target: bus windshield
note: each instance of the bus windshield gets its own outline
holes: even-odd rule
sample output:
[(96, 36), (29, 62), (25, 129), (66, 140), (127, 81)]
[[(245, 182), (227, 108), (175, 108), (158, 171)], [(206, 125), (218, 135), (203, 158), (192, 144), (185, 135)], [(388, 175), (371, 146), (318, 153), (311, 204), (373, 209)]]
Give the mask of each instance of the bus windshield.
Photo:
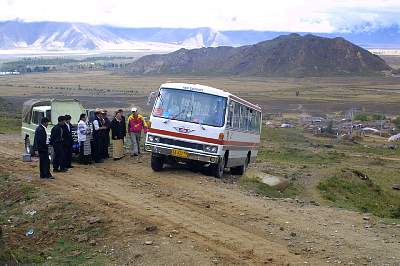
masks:
[(226, 98), (224, 97), (199, 92), (167, 88), (161, 88), (160, 93), (155, 104), (152, 115), (156, 117), (195, 123), (205, 125), (220, 127), (224, 125), (225, 120)]

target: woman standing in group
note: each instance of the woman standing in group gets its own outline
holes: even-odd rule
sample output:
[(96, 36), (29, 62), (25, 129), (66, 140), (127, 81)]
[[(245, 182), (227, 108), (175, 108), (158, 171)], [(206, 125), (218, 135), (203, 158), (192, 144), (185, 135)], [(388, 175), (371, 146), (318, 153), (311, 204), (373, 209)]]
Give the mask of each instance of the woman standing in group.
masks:
[(87, 124), (87, 119), (86, 114), (81, 114), (79, 120), (77, 132), (78, 138), (78, 140), (80, 147), (79, 155), (80, 163), (85, 164), (90, 164), (91, 162), (91, 130), (89, 126)]
[(126, 134), (126, 129), (125, 122), (122, 118), (122, 113), (119, 111), (117, 111), (114, 118), (111, 122), (110, 129), (111, 127), (112, 138), (113, 156), (114, 160), (118, 160), (122, 158), (124, 156), (123, 141)]

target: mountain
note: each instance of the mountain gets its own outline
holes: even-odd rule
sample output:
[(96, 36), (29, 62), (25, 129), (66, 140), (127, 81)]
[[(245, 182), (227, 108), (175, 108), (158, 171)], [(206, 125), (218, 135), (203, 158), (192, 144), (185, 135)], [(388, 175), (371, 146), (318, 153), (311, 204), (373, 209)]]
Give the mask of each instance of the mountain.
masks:
[(356, 45), (340, 37), (333, 39), (315, 36), (310, 34), (303, 36), (295, 34), (280, 36), (271, 40), (260, 42), (254, 45), (241, 46), (236, 48), (227, 46), (202, 48), (190, 50), (182, 49), (168, 54), (143, 56), (129, 66), (130, 72), (144, 74), (204, 74), (251, 75), (274, 76), (312, 76), (335, 75), (361, 75), (391, 69), (381, 58)]
[(122, 28), (107, 26), (95, 26), (83, 23), (51, 22), (32, 22), (28, 23), (17, 21), (8, 21), (6, 22), (0, 22), (0, 49), (6, 50), (25, 49), (33, 49), (46, 51), (53, 50), (101, 50), (105, 51), (116, 50), (150, 50), (171, 51), (176, 50), (182, 47), (192, 48), (208, 46), (217, 46), (222, 44), (227, 41), (223, 35), (217, 31), (208, 28), (190, 29), (166, 29), (156, 28), (142, 29)]
[[(16, 52), (25, 50), (50, 51), (64, 51), (85, 50), (112, 51), (116, 50), (129, 51), (139, 50), (168, 52), (177, 50), (181, 48), (193, 48), (227, 46), (239, 46), (248, 45), (275, 38), (281, 35), (291, 33), (285, 32), (261, 31), (246, 30), (238, 31), (219, 31), (208, 28), (196, 28), (192, 29), (178, 28), (132, 28), (116, 27), (105, 25), (91, 25), (83, 23), (55, 22), (26, 22), (15, 20), (11, 21), (0, 22), (0, 51), (12, 50)], [(365, 48), (400, 48), (400, 29), (397, 25), (391, 27), (368, 30), (359, 29), (353, 32), (341, 33), (315, 33), (322, 37), (342, 37)], [(308, 33), (299, 33), (303, 35)]]

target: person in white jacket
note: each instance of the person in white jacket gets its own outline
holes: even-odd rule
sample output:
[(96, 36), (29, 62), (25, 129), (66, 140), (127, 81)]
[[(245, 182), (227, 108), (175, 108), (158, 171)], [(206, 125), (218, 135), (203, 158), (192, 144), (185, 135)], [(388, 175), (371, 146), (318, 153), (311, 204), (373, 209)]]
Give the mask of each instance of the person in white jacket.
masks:
[(89, 126), (88, 127), (86, 114), (81, 114), (80, 116), (78, 125), (77, 130), (78, 140), (80, 149), (79, 152), (79, 159), (80, 163), (85, 164), (90, 164), (91, 162), (91, 129)]

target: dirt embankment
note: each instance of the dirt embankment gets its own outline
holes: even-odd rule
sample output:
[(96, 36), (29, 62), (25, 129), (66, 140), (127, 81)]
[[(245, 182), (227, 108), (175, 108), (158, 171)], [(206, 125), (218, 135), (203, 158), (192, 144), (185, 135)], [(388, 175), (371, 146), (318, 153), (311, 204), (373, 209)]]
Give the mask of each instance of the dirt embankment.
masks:
[[(147, 154), (139, 160), (128, 158), (115, 162), (110, 160), (101, 165), (77, 166), (67, 173), (58, 175), (55, 181), (40, 181), (37, 176), (37, 162), (23, 163), (20, 159), (22, 146), (18, 141), (18, 136), (8, 137), (0, 134), (0, 171), (10, 172), (19, 177), (33, 176), (34, 182), (40, 187), (101, 214), (104, 220), (110, 224), (105, 237), (96, 240), (102, 251), (109, 249), (109, 254), (116, 264), (129, 263), (136, 265), (177, 265), (184, 264), (201, 265), (220, 264), (225, 265), (244, 264), (298, 265), (307, 263), (311, 265), (339, 264), (356, 265), (400, 265), (400, 245), (399, 226), (391, 224), (387, 224), (374, 218), (363, 219), (363, 215), (349, 211), (305, 203), (300, 200), (262, 198), (242, 190), (230, 179), (219, 180), (185, 170), (169, 169), (159, 173), (153, 173), (148, 164)], [(155, 226), (145, 231), (145, 226)]]

